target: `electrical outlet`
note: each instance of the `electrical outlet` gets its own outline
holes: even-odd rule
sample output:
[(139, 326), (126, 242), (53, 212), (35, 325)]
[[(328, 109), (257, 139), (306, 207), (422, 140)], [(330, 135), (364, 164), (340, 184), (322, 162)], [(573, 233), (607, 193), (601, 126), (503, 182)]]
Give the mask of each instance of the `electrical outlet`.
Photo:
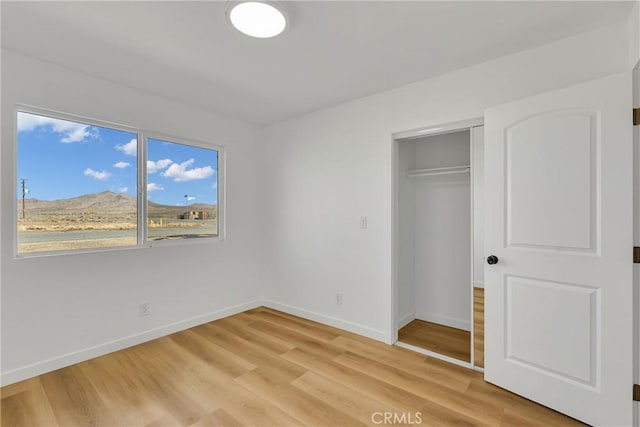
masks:
[(148, 316), (150, 313), (150, 303), (148, 302), (144, 302), (139, 305), (139, 316), (141, 317)]
[(336, 305), (337, 305), (341, 306), (343, 301), (343, 295), (341, 292), (337, 292), (335, 296), (335, 301)]
[(368, 222), (367, 216), (363, 216), (361, 217), (360, 218), (360, 229), (367, 229), (368, 227), (367, 221)]

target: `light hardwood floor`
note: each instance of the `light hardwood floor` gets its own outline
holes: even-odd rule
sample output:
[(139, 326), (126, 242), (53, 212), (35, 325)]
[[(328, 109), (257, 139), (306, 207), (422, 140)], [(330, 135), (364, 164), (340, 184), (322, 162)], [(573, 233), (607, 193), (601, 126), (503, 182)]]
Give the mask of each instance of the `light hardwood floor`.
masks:
[(381, 419), (376, 413), (392, 412), (414, 423), (419, 412), (423, 425), (440, 426), (459, 424), (468, 425), (540, 426), (580, 425), (576, 421), (484, 382), (481, 374), (397, 347), (387, 345), (330, 327), (265, 308), (259, 308), (81, 363), (0, 389), (2, 426), (65, 426), (193, 426), (341, 426), (372, 425)]
[[(432, 351), (467, 362), (470, 362), (470, 333), (466, 331), (420, 320), (414, 320), (398, 331), (399, 341)], [(484, 367), (484, 288), (474, 288), (474, 312), (473, 316), (474, 326), (474, 365), (480, 367)]]
[(474, 324), (474, 366), (484, 367), (484, 289), (475, 287), (473, 291), (474, 299), (474, 314), (473, 318)]
[(441, 354), (466, 362), (470, 362), (471, 341), (471, 336), (470, 332), (434, 323), (416, 319), (405, 326), (398, 331), (398, 340), (405, 343)]

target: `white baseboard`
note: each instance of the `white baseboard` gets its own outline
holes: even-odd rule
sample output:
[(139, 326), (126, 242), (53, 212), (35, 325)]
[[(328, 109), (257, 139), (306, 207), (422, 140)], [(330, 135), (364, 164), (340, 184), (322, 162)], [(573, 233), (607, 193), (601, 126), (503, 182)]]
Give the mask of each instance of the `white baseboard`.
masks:
[(477, 288), (484, 288), (484, 283), (482, 282), (473, 282), (474, 287)]
[(398, 330), (402, 328), (408, 324), (412, 321), (416, 319), (416, 316), (414, 312), (411, 312), (400, 319), (397, 324), (397, 328)]
[(415, 317), (417, 319), (426, 321), (467, 331), (471, 331), (471, 326), (470, 321), (463, 320), (435, 314), (424, 312), (416, 312)]
[(262, 300), (256, 300), (250, 302), (218, 310), (140, 333), (87, 348), (1, 373), (0, 378), (0, 387), (62, 368), (74, 364), (142, 343), (193, 327), (242, 312), (264, 305)]
[(275, 302), (276, 301), (265, 300), (263, 305), (269, 308), (321, 323), (341, 329), (379, 341), (385, 342), (385, 332), (383, 331), (373, 329), (354, 323), (302, 309), (292, 306)]

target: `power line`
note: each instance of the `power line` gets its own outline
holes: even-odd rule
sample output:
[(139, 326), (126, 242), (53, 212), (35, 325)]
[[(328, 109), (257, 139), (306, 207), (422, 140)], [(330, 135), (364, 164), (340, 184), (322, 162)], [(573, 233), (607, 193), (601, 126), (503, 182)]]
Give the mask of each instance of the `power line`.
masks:
[(25, 199), (27, 192), (28, 194), (28, 190), (26, 187), (26, 179), (22, 178), (24, 179), (21, 179), (22, 197), (22, 219), (25, 219)]

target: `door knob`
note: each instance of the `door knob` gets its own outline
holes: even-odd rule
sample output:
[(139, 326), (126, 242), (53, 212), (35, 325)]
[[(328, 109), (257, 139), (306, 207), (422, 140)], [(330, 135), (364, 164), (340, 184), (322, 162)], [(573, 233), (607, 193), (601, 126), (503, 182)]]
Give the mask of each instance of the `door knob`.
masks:
[(490, 266), (491, 265), (497, 264), (499, 260), (497, 256), (493, 255), (491, 255), (487, 258), (487, 262)]

